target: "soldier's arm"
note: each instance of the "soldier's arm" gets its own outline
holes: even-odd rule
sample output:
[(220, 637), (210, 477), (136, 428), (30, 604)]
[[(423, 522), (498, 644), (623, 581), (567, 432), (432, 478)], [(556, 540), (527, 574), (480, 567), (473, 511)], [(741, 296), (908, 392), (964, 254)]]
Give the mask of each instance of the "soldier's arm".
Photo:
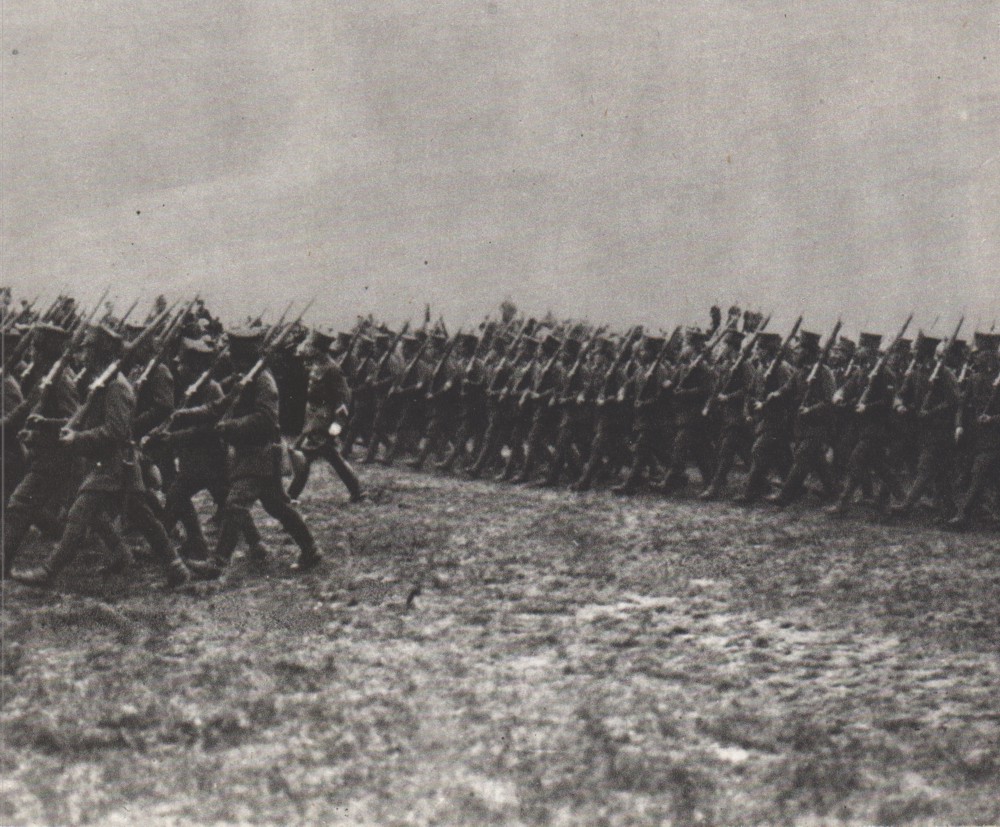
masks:
[(150, 399), (149, 404), (144, 411), (136, 415), (134, 423), (134, 432), (137, 437), (143, 436), (166, 420), (173, 413), (174, 403), (174, 387), (173, 378), (168, 368), (161, 364), (153, 375), (150, 385)]
[(74, 450), (84, 455), (94, 455), (131, 441), (132, 435), (132, 423), (134, 411), (134, 397), (130, 389), (113, 380), (104, 392), (103, 409), (104, 416), (101, 424), (96, 427), (75, 433), (72, 444)]
[(223, 425), (224, 436), (246, 440), (264, 440), (276, 438), (279, 433), (279, 406), (278, 389), (272, 374), (265, 372), (257, 376), (253, 389), (253, 408), (247, 415), (226, 420)]

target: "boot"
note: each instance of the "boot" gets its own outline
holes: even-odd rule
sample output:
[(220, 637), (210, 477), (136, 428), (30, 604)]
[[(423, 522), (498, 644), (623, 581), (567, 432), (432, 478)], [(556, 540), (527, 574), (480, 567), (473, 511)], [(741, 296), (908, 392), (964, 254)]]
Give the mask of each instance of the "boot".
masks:
[(269, 560), (269, 554), (267, 549), (262, 543), (258, 542), (250, 545), (247, 550), (246, 555), (246, 559), (251, 565), (258, 566), (263, 566), (267, 564)]
[(194, 578), (192, 573), (184, 562), (178, 558), (173, 561), (168, 565), (166, 573), (166, 581), (168, 588), (174, 588), (191, 583)]
[(207, 560), (189, 560), (186, 565), (189, 573), (199, 580), (216, 580), (221, 576), (226, 566), (226, 562), (214, 556)]
[(54, 583), (56, 576), (56, 572), (45, 564), (41, 566), (25, 570), (20, 572), (16, 571), (11, 572), (11, 577), (18, 582), (33, 587), (46, 589), (51, 588)]
[(296, 561), (292, 563), (291, 568), (293, 572), (305, 572), (315, 568), (322, 560), (322, 554), (313, 546), (308, 546), (300, 551), (299, 555)]

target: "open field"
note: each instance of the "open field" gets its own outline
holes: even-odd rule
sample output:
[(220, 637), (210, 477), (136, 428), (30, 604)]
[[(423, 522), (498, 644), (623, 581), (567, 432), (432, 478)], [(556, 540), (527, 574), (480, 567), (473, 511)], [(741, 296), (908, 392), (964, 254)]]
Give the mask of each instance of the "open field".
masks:
[(451, 824), (983, 824), (1000, 822), (1000, 540), (994, 532), (957, 536), (925, 528), (831, 521), (815, 510), (745, 511), (728, 505), (536, 491), (381, 469), (366, 473), (373, 500), (353, 507), (327, 470), (317, 468), (302, 507), (329, 554), (320, 570), (300, 578), (289, 573), (293, 550), (261, 516), (275, 559), (265, 573), (237, 558), (227, 579), (179, 593), (162, 592), (149, 569), (104, 584), (86, 574), (95, 557), (84, 555), (64, 578), (62, 597), (5, 584), (0, 823), (192, 824), (196, 823)]

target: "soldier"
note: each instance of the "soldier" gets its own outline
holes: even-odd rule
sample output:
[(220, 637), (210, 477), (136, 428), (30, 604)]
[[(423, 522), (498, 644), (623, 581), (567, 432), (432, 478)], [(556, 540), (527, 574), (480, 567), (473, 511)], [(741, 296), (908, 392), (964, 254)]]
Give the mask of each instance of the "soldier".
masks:
[(381, 445), (385, 444), (387, 452), (392, 448), (392, 433), (401, 419), (401, 395), (392, 392), (402, 380), (406, 365), (419, 346), (420, 340), (415, 336), (402, 336), (403, 354), (397, 353), (394, 347), (395, 338), (381, 333), (377, 338), (377, 344), (382, 346), (382, 354), (379, 359), (381, 370), (377, 370), (370, 382), (377, 403), (366, 454), (362, 463), (371, 464), (377, 459)]
[[(0, 492), (0, 520), (9, 496), (21, 481), (27, 471), (26, 460), (22, 446), (17, 437), (17, 433), (22, 427), (20, 407), (24, 401), (20, 385), (13, 375), (11, 370), (5, 370), (2, 379), (2, 392), (0, 396), (2, 423), (2, 466), (0, 470), (2, 477), (2, 484)], [(13, 352), (20, 342), (21, 331), (13, 327), (2, 331), (4, 355)]]
[[(599, 344), (597, 363), (592, 373), (593, 380), (584, 395), (594, 421), (592, 442), (582, 473), (570, 487), (572, 491), (581, 493), (589, 490), (602, 474), (609, 476), (627, 463), (630, 457), (628, 440), (636, 415), (633, 398), (629, 396), (630, 377), (628, 367), (642, 329), (632, 329), (620, 342), (603, 336)], [(659, 382), (658, 367), (650, 381), (651, 386)], [(646, 346), (647, 354), (656, 347), (656, 341)]]
[[(460, 367), (454, 377), (448, 380), (453, 383), (451, 388), (445, 383), (444, 394), (458, 392), (457, 400), (459, 423), (450, 451), (436, 467), (440, 470), (450, 471), (459, 459), (467, 456), (473, 459), (478, 455), (486, 429), (488, 414), (486, 395), (487, 366), (485, 360), (479, 356), (480, 340), (473, 334), (463, 334), (457, 347)], [(502, 341), (500, 336), (493, 341)]]
[(318, 458), (323, 458), (331, 465), (349, 492), (351, 502), (359, 502), (365, 497), (356, 473), (340, 454), (333, 430), (341, 430), (348, 419), (351, 393), (344, 374), (328, 352), (333, 338), (317, 328), (300, 347), (299, 354), (305, 359), (308, 369), (308, 384), (305, 421), (302, 433), (295, 445), (304, 456), (288, 489), (289, 498), (297, 500), (307, 483), (312, 463)]
[[(178, 380), (189, 390), (185, 394), (187, 406), (176, 411), (170, 419), (170, 431), (157, 430), (149, 437), (148, 444), (155, 447), (161, 442), (177, 456), (178, 472), (166, 495), (164, 510), (166, 528), (170, 532), (179, 520), (185, 530), (185, 541), (180, 550), (185, 559), (206, 560), (209, 552), (192, 497), (201, 491), (208, 490), (218, 508), (225, 503), (228, 486), (226, 446), (217, 434), (198, 425), (206, 420), (213, 406), (223, 399), (222, 387), (210, 376), (190, 394), (190, 390), (214, 363), (214, 349), (202, 339), (182, 339), (178, 363)], [(247, 539), (251, 559), (260, 559), (266, 555), (255, 525)]]
[(350, 384), (352, 395), (352, 411), (343, 435), (341, 455), (347, 460), (351, 457), (355, 443), (361, 439), (366, 446), (370, 443), (372, 427), (377, 411), (378, 401), (370, 374), (376, 364), (375, 339), (363, 335), (358, 338), (356, 345), (356, 366), (350, 373)]
[[(459, 332), (453, 340), (440, 346), (435, 366), (428, 379), (423, 401), (429, 413), (429, 420), (415, 458), (408, 462), (409, 467), (419, 471), (433, 454), (441, 458), (449, 449), (449, 438), (454, 438), (460, 431), (462, 422), (460, 397), (461, 389), (460, 377), (462, 372), (461, 353), (468, 353), (470, 346), (474, 352), (478, 339)], [(462, 345), (462, 350), (457, 350)]]
[[(127, 564), (129, 557), (111, 520), (126, 509), (149, 544), (154, 556), (165, 570), (168, 585), (175, 586), (191, 581), (191, 574), (170, 543), (163, 527), (141, 498), (143, 488), (133, 436), (135, 395), (127, 379), (119, 370), (104, 386), (94, 388), (92, 396), (69, 424), (60, 434), (59, 445), (71, 455), (86, 458), (89, 468), (69, 510), (65, 529), (56, 548), (40, 567), (13, 574), (20, 582), (37, 587), (50, 587), (58, 575), (74, 558), (88, 531), (93, 531), (117, 554), (113, 569)], [(98, 326), (89, 331), (83, 343), (84, 358), (93, 375), (100, 375), (122, 355), (122, 338), (108, 327)]]
[(963, 438), (966, 423), (973, 424), (973, 457), (968, 487), (962, 500), (957, 515), (947, 523), (953, 529), (965, 529), (969, 524), (987, 488), (1000, 483), (1000, 334), (976, 332), (974, 336), (971, 356), (974, 375), (963, 399), (955, 437), (957, 441)]
[[(737, 456), (749, 456), (753, 441), (752, 423), (747, 414), (747, 396), (751, 389), (754, 379), (754, 371), (748, 359), (738, 357), (721, 373), (720, 380), (715, 387), (714, 405), (709, 409), (717, 411), (720, 422), (720, 429), (715, 468), (710, 484), (699, 494), (699, 499), (706, 501), (716, 499), (722, 495)], [(760, 325), (763, 320), (755, 319), (754, 328)], [(752, 347), (752, 342), (745, 347)]]
[(658, 458), (666, 464), (668, 458), (667, 447), (670, 443), (667, 427), (664, 388), (669, 386), (670, 369), (662, 363), (661, 353), (667, 344), (662, 336), (645, 335), (636, 355), (636, 367), (628, 382), (622, 386), (622, 392), (616, 400), (623, 407), (627, 401), (632, 408), (632, 443), (631, 460), (624, 479), (621, 483), (612, 487), (612, 492), (618, 495), (631, 495), (640, 488), (644, 473), (652, 475)]
[[(505, 359), (495, 366), (490, 376), (487, 395), (490, 408), (489, 420), (480, 452), (468, 473), (473, 478), (480, 476), (487, 468), (500, 460), (503, 446), (509, 444), (513, 455), (518, 430), (517, 425), (519, 396), (515, 396), (518, 386), (530, 381), (538, 340), (525, 334), (521, 339), (519, 351), (514, 355), (512, 363)], [(514, 467), (511, 460), (511, 474)]]
[[(713, 465), (707, 422), (702, 412), (714, 385), (714, 377), (703, 359), (707, 336), (699, 330), (689, 330), (685, 337), (685, 349), (682, 354), (681, 365), (664, 387), (672, 422), (673, 437), (667, 473), (662, 486), (663, 493), (673, 493), (685, 487), (688, 481), (687, 468), (689, 462), (693, 459), (701, 474), (703, 487), (708, 485), (712, 477)], [(730, 330), (729, 336), (741, 336), (737, 332)]]
[(67, 463), (57, 440), (58, 429), (73, 415), (77, 405), (77, 396), (69, 370), (61, 371), (42, 399), (38, 398), (37, 385), (62, 354), (69, 336), (67, 331), (55, 325), (40, 323), (35, 325), (31, 337), (32, 389), (15, 408), (4, 414), (5, 435), (15, 434), (23, 442), (26, 453), (27, 465), (24, 475), (10, 496), (4, 516), (3, 531), (3, 575), (8, 577), (13, 562), (33, 525), (47, 534), (58, 536), (58, 514), (71, 494), (76, 477), (71, 463)]
[[(796, 440), (791, 467), (779, 493), (767, 499), (777, 506), (786, 506), (801, 496), (805, 481), (811, 473), (820, 480), (824, 498), (835, 495), (835, 481), (826, 457), (827, 446), (830, 438), (830, 418), (834, 384), (832, 372), (823, 364), (816, 364), (820, 354), (820, 335), (803, 329), (800, 334), (795, 360), (795, 371), (791, 377), (790, 398), (794, 407), (794, 435)], [(815, 378), (810, 384), (810, 377), (815, 367)]]
[(955, 508), (952, 483), (955, 449), (953, 431), (959, 403), (956, 378), (945, 365), (952, 342), (941, 344), (939, 339), (921, 335), (917, 339), (915, 368), (904, 380), (895, 400), (895, 408), (901, 416), (914, 416), (917, 422), (918, 456), (916, 475), (903, 502), (892, 506), (892, 513), (898, 516), (909, 514), (929, 488), (934, 487), (936, 504), (942, 518), (946, 520), (954, 516)]
[(754, 378), (751, 393), (747, 395), (748, 415), (755, 417), (754, 441), (751, 451), (751, 464), (743, 492), (734, 500), (737, 504), (749, 505), (757, 501), (766, 491), (771, 473), (775, 471), (784, 472), (791, 466), (788, 444), (790, 407), (793, 388), (790, 383), (791, 371), (784, 361), (782, 350), (782, 340), (779, 334), (765, 332), (758, 338), (757, 347), (761, 355), (759, 368)]
[(531, 410), (530, 427), (528, 431), (523, 465), (520, 472), (514, 479), (514, 483), (526, 483), (532, 479), (537, 465), (550, 445), (554, 445), (558, 437), (558, 428), (561, 417), (560, 411), (553, 403), (559, 390), (563, 385), (581, 349), (581, 342), (570, 337), (562, 341), (557, 336), (549, 335), (543, 344), (542, 357), (544, 361), (533, 388), (527, 392), (527, 405)]
[(884, 359), (885, 367), (870, 374), (854, 410), (858, 421), (858, 437), (847, 463), (847, 473), (837, 502), (826, 510), (832, 516), (844, 516), (849, 509), (856, 492), (870, 476), (878, 479), (881, 484), (876, 506), (887, 506), (891, 495), (895, 495), (899, 499), (903, 499), (904, 495), (889, 461), (888, 447), (890, 440), (893, 415), (892, 407), (897, 379)]
[(243, 376), (234, 389), (235, 398), (210, 405), (211, 413), (225, 412), (215, 425), (216, 432), (231, 446), (230, 485), (227, 493), (217, 545), (211, 559), (205, 563), (192, 561), (192, 570), (202, 578), (217, 578), (227, 566), (241, 535), (253, 536), (251, 508), (258, 499), (266, 512), (277, 520), (299, 548), (299, 555), (292, 568), (297, 571), (305, 571), (316, 566), (322, 558), (311, 532), (296, 509), (292, 506), (282, 486), (278, 388), (273, 376), (262, 360), (263, 333), (258, 327), (231, 331), (228, 336), (230, 354), (234, 368)]

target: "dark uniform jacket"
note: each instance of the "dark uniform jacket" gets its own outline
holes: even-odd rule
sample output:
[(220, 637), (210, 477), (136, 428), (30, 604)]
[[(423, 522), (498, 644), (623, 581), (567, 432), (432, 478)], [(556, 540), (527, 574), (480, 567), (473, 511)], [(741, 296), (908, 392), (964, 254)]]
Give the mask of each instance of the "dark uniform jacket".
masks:
[(224, 396), (221, 385), (214, 380), (207, 380), (190, 401), (190, 407), (176, 412), (173, 417), (173, 434), (179, 473), (201, 479), (214, 479), (227, 476), (228, 449), (214, 430), (202, 426), (207, 422), (213, 422), (217, 414), (213, 413)]
[(136, 449), (132, 439), (133, 420), (135, 409), (135, 396), (131, 384), (119, 373), (103, 388), (96, 391), (98, 395), (84, 419), (79, 425), (73, 451), (89, 460), (89, 467), (80, 491), (129, 492), (143, 490), (140, 470), (137, 462)]
[(230, 469), (230, 478), (235, 479), (243, 477), (270, 477), (280, 472), (279, 415), (279, 399), (277, 382), (269, 369), (263, 368), (238, 401), (231, 417), (220, 421), (219, 430), (224, 440), (232, 447)]
[(331, 357), (325, 357), (312, 363), (309, 369), (305, 419), (303, 434), (325, 437), (339, 410), (349, 408), (351, 400), (351, 392), (345, 376), (341, 369)]

